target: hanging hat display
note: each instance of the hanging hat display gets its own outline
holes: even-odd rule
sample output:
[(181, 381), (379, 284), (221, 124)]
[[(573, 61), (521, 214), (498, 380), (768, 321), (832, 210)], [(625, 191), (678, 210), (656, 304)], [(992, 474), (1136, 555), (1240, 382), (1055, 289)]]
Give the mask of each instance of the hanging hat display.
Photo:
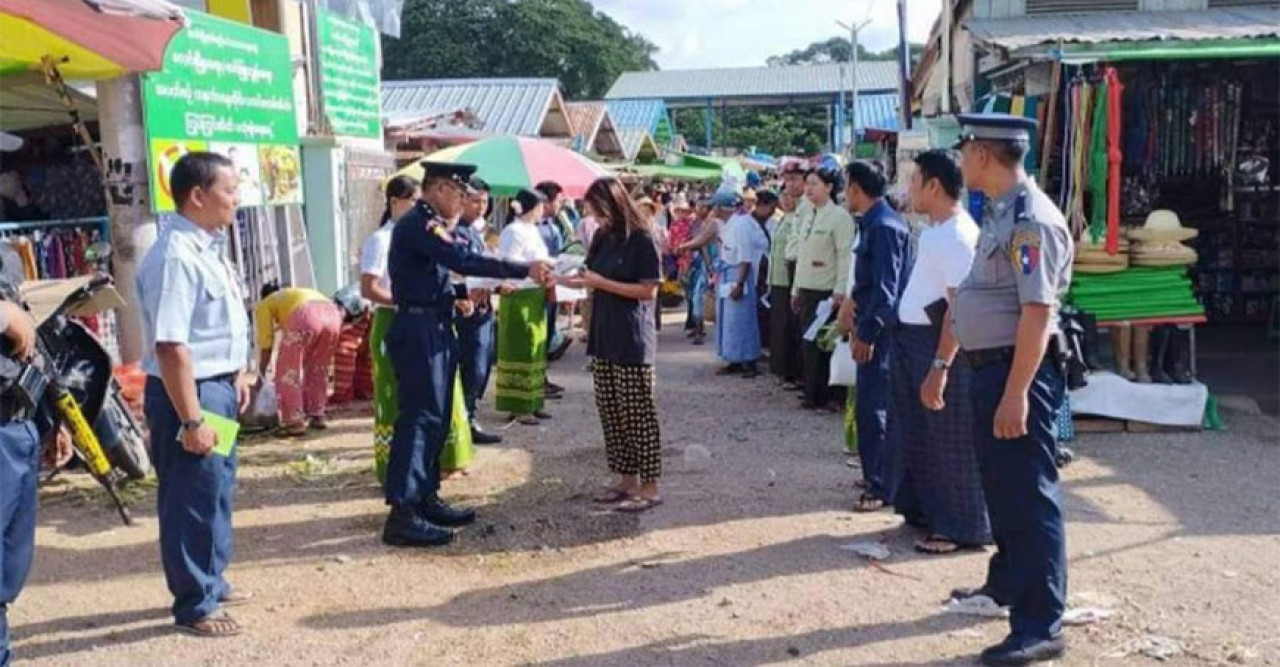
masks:
[(1120, 272), (1128, 268), (1130, 264), (1130, 242), (1126, 239), (1120, 239), (1118, 252), (1114, 254), (1108, 253), (1105, 248), (1106, 242), (1105, 236), (1095, 241), (1087, 231), (1078, 243), (1073, 265), (1073, 270), (1079, 273), (1094, 274), (1103, 274)]
[(1197, 236), (1198, 230), (1183, 227), (1176, 213), (1166, 209), (1160, 209), (1149, 214), (1143, 226), (1128, 231), (1128, 236), (1133, 243), (1130, 253), (1133, 266), (1163, 267), (1168, 266), (1182, 266), (1196, 263), (1198, 256), (1195, 250), (1181, 243)]

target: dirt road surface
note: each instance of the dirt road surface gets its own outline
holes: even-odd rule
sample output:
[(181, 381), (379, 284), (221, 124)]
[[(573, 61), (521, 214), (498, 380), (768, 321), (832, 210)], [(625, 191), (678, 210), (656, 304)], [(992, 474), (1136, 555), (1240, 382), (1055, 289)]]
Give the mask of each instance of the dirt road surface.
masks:
[[(607, 475), (582, 345), (552, 367), (552, 379), (568, 387), (567, 398), (550, 406), (555, 419), (540, 427), (512, 427), (504, 444), (479, 450), (471, 478), (446, 484), (445, 497), (478, 507), (481, 519), (445, 550), (395, 551), (377, 541), (385, 510), (371, 471), (371, 423), (366, 412), (340, 417), (325, 435), (288, 443), (261, 439), (243, 443), (236, 514), (236, 552), (229, 579), (256, 598), (234, 613), (248, 627), (245, 636), (226, 640), (201, 640), (173, 632), (158, 556), (153, 491), (134, 490), (138, 526), (123, 528), (100, 495), (64, 485), (46, 490), (41, 512), (36, 563), (29, 584), (9, 615), (20, 665), (430, 665), (574, 667), (674, 665), (962, 665), (1005, 634), (1004, 621), (942, 613), (942, 600), (951, 587), (981, 582), (987, 553), (924, 557), (910, 550), (918, 535), (892, 514), (852, 515), (854, 474), (839, 451), (839, 417), (806, 413), (769, 379), (716, 378), (711, 349), (691, 347), (671, 323), (662, 335), (659, 371), (666, 505), (640, 517), (600, 512), (589, 500)], [(1069, 630), (1069, 665), (1156, 664), (1140, 651), (1173, 650), (1164, 664), (1280, 664), (1280, 427), (1270, 417), (1230, 415), (1227, 433), (1084, 435), (1074, 444), (1080, 459), (1065, 471), (1072, 604), (1114, 610), (1113, 618)], [(878, 567), (838, 546), (857, 541), (884, 541), (893, 554)], [(693, 443), (710, 450), (710, 462), (686, 461), (682, 452)]]

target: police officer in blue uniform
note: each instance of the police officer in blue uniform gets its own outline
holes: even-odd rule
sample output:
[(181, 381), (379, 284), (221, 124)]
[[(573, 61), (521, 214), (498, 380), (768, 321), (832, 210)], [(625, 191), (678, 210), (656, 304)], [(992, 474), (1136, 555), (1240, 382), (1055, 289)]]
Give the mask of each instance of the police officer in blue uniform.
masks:
[(1061, 629), (1067, 582), (1063, 501), (1056, 468), (1055, 414), (1066, 390), (1057, 311), (1070, 282), (1074, 246), (1063, 215), (1021, 167), (1037, 125), (1034, 120), (1003, 114), (961, 114), (961, 164), (967, 187), (986, 195), (982, 227), (971, 272), (959, 288), (952, 309), (954, 334), (973, 371), (972, 390), (976, 443), (983, 486), (996, 548), (984, 587), (952, 591), (958, 599), (983, 593), (1010, 610), (1011, 633), (1004, 641), (983, 651), (981, 659), (987, 665), (1021, 665), (1058, 658), (1066, 651)]
[(528, 265), (486, 257), (457, 242), (448, 229), (448, 221), (459, 217), (469, 178), (477, 168), (470, 165), (424, 162), (423, 198), (397, 222), (392, 238), (388, 266), (397, 316), (385, 339), (398, 382), (400, 414), (394, 428), (385, 491), (391, 511), (384, 528), (383, 542), (395, 546), (436, 546), (450, 543), (454, 534), (449, 529), (474, 522), (474, 510), (454, 508), (439, 499), (439, 456), (449, 433), (453, 383), (458, 363), (458, 344), (454, 333), (455, 291), (450, 281), (450, 273), (497, 278), (531, 278), (546, 285), (553, 282), (551, 265), (540, 263)]
[[(20, 363), (33, 353), (36, 336), (34, 325), (29, 315), (14, 302), (0, 300), (0, 334), (5, 340), (3, 357), (0, 361), (0, 435), (0, 667), (7, 667), (11, 660), (7, 615), (7, 606), (17, 598), (29, 573), (33, 558), (36, 517), (40, 440), (32, 410), (18, 397), (21, 391), (15, 385), (17, 374), (21, 369)], [(59, 465), (70, 457), (69, 440), (60, 442)]]
[[(486, 389), (496, 356), (496, 326), (489, 290), (477, 289), (468, 292), (475, 309), (469, 316), (459, 317), (456, 325), (460, 355), (460, 374), (473, 443), (482, 445), (502, 443), (502, 436), (484, 431), (476, 420), (477, 404)], [(484, 217), (488, 209), (490, 189), (487, 183), (477, 177), (470, 179), (461, 217), (454, 229), (455, 236), (474, 253), (486, 255), (483, 228), (475, 225), (484, 223)]]

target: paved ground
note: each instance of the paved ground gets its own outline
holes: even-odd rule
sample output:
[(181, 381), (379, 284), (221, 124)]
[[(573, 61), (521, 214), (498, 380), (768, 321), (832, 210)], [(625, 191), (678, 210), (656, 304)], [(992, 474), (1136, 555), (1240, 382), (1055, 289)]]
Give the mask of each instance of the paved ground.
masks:
[[(716, 378), (709, 350), (690, 347), (671, 326), (663, 337), (659, 373), (666, 462), (666, 506), (640, 518), (601, 513), (587, 499), (603, 478), (603, 455), (579, 345), (552, 372), (569, 390), (546, 427), (510, 429), (507, 444), (480, 451), (471, 479), (447, 484), (447, 496), (479, 507), (482, 521), (445, 550), (414, 552), (386, 549), (376, 541), (384, 510), (370, 473), (370, 420), (362, 415), (341, 419), (325, 437), (290, 443), (259, 441), (244, 444), (236, 522), (237, 552), (230, 578), (257, 599), (236, 613), (249, 629), (241, 638), (210, 642), (175, 634), (169, 627), (167, 595), (159, 568), (152, 494), (138, 491), (139, 526), (121, 528), (100, 496), (64, 486), (48, 490), (39, 530), (37, 563), (30, 584), (10, 614), (21, 665), (535, 665), (541, 667), (684, 665), (970, 665), (972, 655), (1004, 634), (1001, 621), (941, 614), (940, 599), (953, 586), (979, 582), (986, 559), (980, 552), (930, 559), (910, 552), (915, 535), (890, 514), (851, 515), (852, 475), (838, 452), (837, 417), (805, 414), (769, 381)], [(1173, 640), (1183, 649), (1168, 664), (1280, 664), (1280, 578), (1275, 565), (1280, 554), (1280, 430), (1270, 417), (1229, 415), (1229, 432), (1086, 436), (1075, 444), (1080, 458), (1067, 472), (1071, 592), (1080, 605), (1114, 608), (1118, 617), (1068, 632), (1074, 650), (1062, 665), (1120, 665), (1155, 662), (1132, 651), (1152, 635)], [(885, 540), (894, 553), (881, 568), (837, 547), (857, 540)], [(714, 455), (710, 465), (686, 464), (682, 449), (697, 442)]]

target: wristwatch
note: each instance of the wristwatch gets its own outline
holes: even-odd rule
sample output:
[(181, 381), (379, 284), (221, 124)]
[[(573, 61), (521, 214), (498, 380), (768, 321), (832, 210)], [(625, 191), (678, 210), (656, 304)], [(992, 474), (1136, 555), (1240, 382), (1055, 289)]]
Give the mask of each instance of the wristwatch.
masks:
[(184, 431), (193, 431), (201, 427), (205, 422), (203, 417), (199, 419), (185, 420), (182, 422), (181, 426)]
[(935, 358), (932, 362), (932, 368), (936, 370), (946, 371), (950, 369), (951, 364), (940, 358)]

